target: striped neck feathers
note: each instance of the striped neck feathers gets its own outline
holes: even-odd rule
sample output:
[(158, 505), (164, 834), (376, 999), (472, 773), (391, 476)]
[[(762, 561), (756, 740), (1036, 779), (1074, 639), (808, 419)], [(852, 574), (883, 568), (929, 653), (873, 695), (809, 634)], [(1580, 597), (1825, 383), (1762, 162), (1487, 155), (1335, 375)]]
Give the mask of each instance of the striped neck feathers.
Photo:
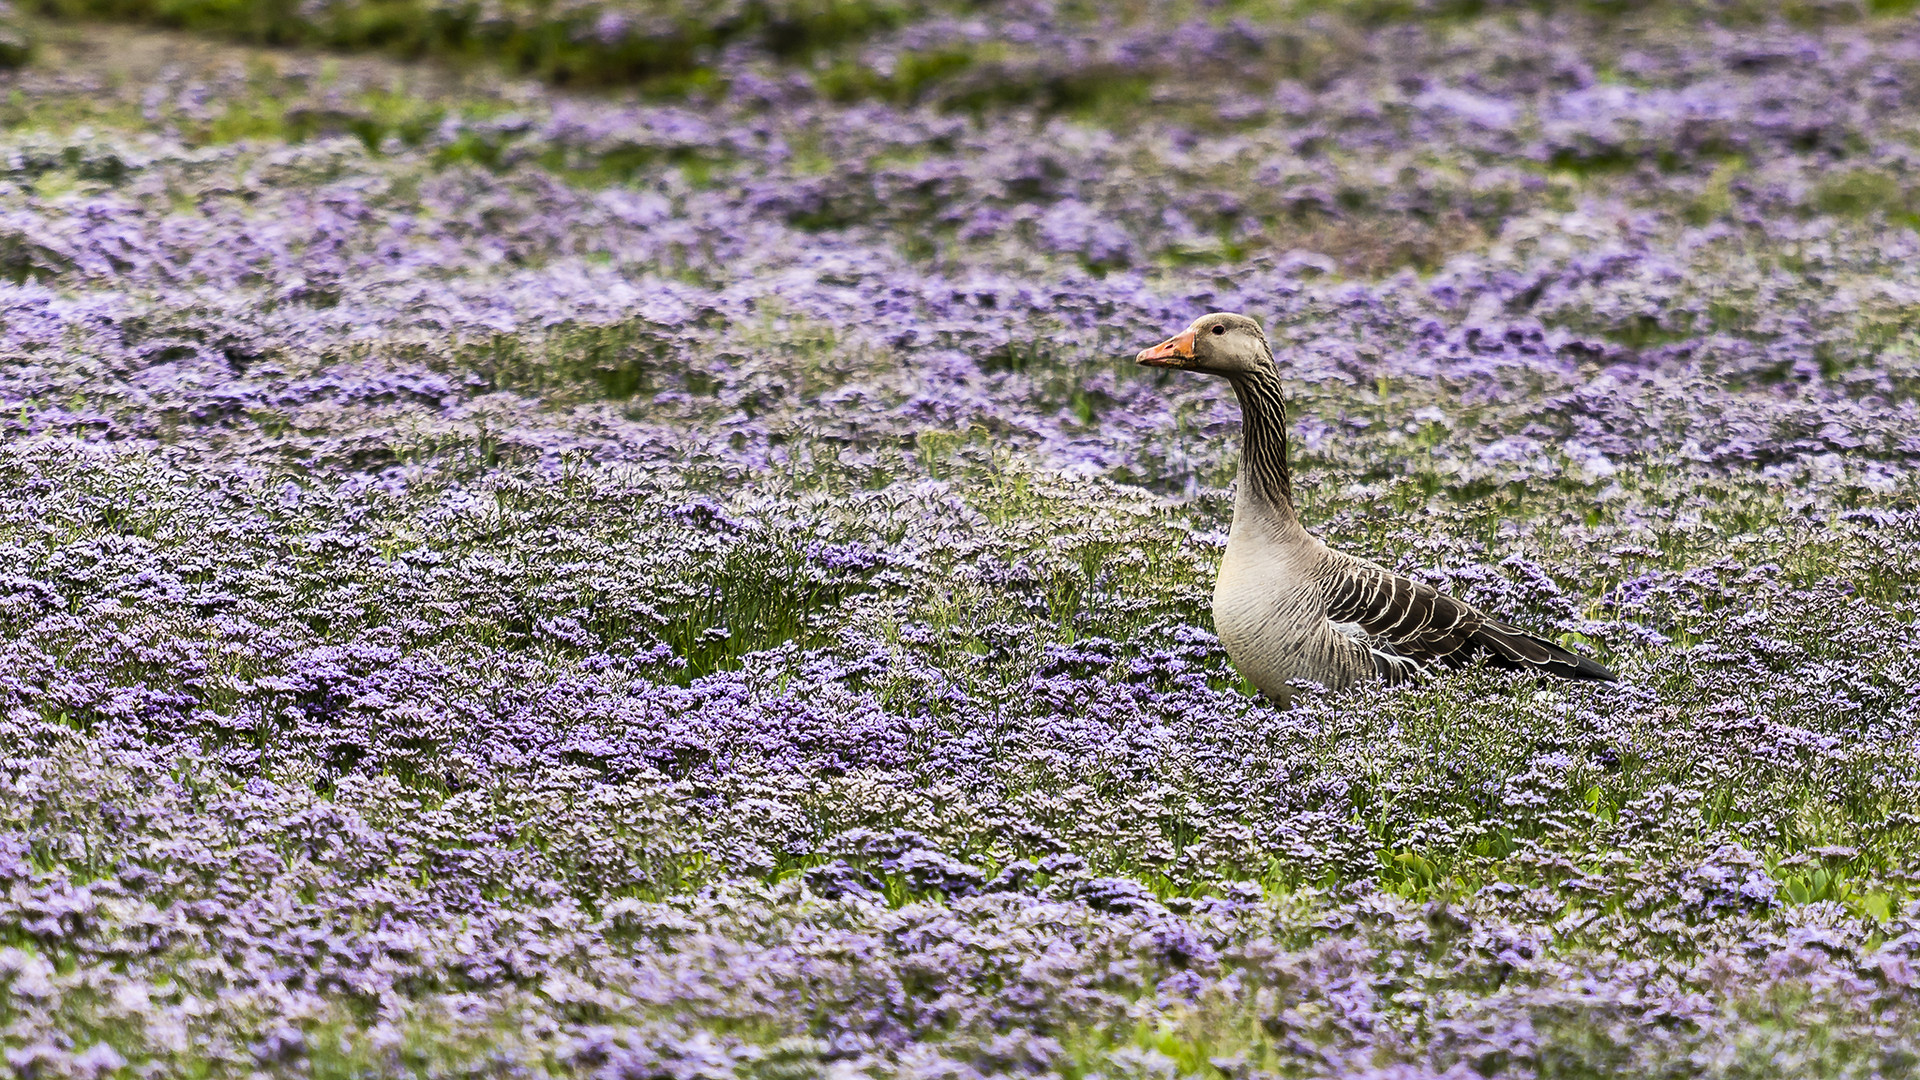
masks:
[(1277, 372), (1268, 370), (1232, 374), (1229, 378), (1242, 409), (1243, 419), (1243, 451), (1238, 474), (1239, 486), (1242, 492), (1290, 517), (1294, 517), (1294, 503), (1287, 449), (1287, 416)]

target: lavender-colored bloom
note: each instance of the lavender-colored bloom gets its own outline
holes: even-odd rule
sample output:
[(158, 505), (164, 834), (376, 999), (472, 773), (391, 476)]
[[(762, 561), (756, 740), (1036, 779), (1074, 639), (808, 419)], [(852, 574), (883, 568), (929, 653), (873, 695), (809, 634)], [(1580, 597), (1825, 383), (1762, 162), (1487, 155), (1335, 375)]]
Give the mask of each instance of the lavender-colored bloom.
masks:
[[(1026, 0), (980, 15), (907, 5), (798, 54), (775, 46), (814, 6), (723, 4), (697, 16), (617, 2), (443, 10), (491, 42), (534, 29), (575, 50), (647, 50), (704, 25), (736, 27), (697, 60), (713, 77), (676, 102), (463, 86), (278, 53), (279, 76), (214, 59), (106, 79), (81, 68), (20, 70), (0, 154), (0, 354), (0, 1054), (18, 1075), (317, 1072), (710, 1077), (1098, 1073), (1416, 1077), (1687, 1074), (1904, 1075), (1920, 1042), (1913, 884), (1920, 556), (1912, 148), (1920, 38), (1906, 20), (1720, 26), (1709, 7), (1642, 24), (1526, 9), (1360, 25), (1333, 11), (1271, 25), (1150, 3), (1137, 19)], [(1224, 388), (1158, 377), (1124, 357), (1214, 307), (1263, 318), (1285, 366), (1297, 483), (1316, 531), (1513, 621), (1606, 654), (1622, 685), (1553, 688), (1478, 670), (1401, 688), (1306, 694), (1284, 714), (1246, 696), (1204, 613), (1231, 511), (1237, 409)], [(329, 2), (286, 17), (345, 27), (357, 9)]]

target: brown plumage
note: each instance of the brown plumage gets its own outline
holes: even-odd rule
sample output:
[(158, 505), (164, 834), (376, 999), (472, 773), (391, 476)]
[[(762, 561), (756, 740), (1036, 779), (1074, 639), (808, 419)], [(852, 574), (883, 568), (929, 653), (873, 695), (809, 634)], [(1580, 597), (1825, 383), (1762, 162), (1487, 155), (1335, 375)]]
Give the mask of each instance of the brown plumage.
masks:
[(1328, 620), (1337, 625), (1357, 626), (1366, 636), (1376, 639), (1377, 670), (1392, 682), (1403, 676), (1404, 660), (1425, 667), (1456, 667), (1480, 658), (1498, 667), (1535, 670), (1560, 677), (1613, 680), (1613, 673), (1598, 663), (1547, 640), (1492, 619), (1476, 609), (1425, 584), (1394, 573), (1369, 562), (1330, 551), (1323, 576)]
[(1557, 644), (1501, 622), (1452, 597), (1365, 560), (1332, 550), (1304, 530), (1295, 511), (1286, 448), (1286, 417), (1277, 368), (1259, 323), (1241, 314), (1213, 313), (1196, 320), (1185, 332), (1138, 354), (1140, 364), (1218, 374), (1228, 379), (1242, 405), (1244, 446), (1237, 483), (1235, 514), (1213, 601), (1216, 630), (1236, 665), (1266, 695), (1283, 705), (1291, 701), (1290, 681), (1301, 680), (1339, 688), (1367, 678), (1399, 682), (1423, 672), (1477, 662), (1567, 678), (1614, 680), (1611, 670)]

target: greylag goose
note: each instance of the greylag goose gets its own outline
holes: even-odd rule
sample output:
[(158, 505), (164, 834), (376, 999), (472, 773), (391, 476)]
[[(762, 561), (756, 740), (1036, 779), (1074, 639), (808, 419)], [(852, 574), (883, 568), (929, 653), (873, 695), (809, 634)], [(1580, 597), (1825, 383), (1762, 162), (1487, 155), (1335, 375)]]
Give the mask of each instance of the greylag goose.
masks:
[(1333, 550), (1305, 530), (1296, 513), (1288, 464), (1286, 418), (1278, 369), (1260, 323), (1242, 314), (1212, 313), (1198, 318), (1184, 332), (1137, 354), (1139, 364), (1225, 376), (1243, 409), (1243, 444), (1232, 525), (1213, 596), (1215, 630), (1237, 668), (1265, 695), (1284, 708), (1292, 702), (1290, 682), (1298, 680), (1340, 688), (1368, 678), (1398, 683), (1438, 667), (1456, 667), (1477, 659), (1501, 667), (1575, 679), (1614, 680), (1614, 674), (1600, 663), (1490, 617), (1459, 600), (1368, 561)]

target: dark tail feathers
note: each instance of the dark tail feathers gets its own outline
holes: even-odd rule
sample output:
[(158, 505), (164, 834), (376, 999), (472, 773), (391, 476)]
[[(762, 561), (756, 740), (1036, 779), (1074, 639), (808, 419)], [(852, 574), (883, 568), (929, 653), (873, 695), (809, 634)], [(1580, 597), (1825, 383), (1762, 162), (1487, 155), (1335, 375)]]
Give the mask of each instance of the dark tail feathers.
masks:
[(1618, 681), (1617, 675), (1604, 665), (1552, 642), (1509, 626), (1490, 622), (1482, 627), (1475, 635), (1491, 662), (1503, 668), (1534, 671), (1564, 678), (1599, 681)]

